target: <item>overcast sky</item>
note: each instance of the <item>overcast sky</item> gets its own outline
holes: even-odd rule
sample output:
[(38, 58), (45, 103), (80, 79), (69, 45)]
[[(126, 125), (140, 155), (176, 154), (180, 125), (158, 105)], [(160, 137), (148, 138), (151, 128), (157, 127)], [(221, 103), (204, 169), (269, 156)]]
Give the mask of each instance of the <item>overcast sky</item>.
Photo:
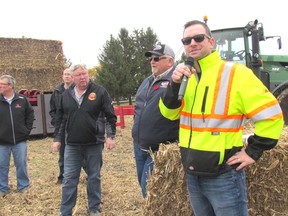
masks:
[[(90, 67), (96, 66), (98, 63), (97, 57), (101, 51), (103, 46), (110, 36), (118, 37), (118, 34), (121, 28), (126, 28), (131, 34), (134, 29), (146, 29), (150, 26), (158, 36), (160, 41), (169, 45), (173, 48), (176, 54), (183, 48), (180, 39), (182, 38), (183, 26), (186, 22), (195, 19), (202, 20), (204, 15), (208, 15), (208, 24), (211, 30), (221, 28), (240, 27), (244, 26), (250, 21), (257, 19), (263, 24), (265, 32), (265, 36), (278, 35), (282, 36), (283, 47), (279, 54), (288, 54), (288, 32), (287, 27), (288, 15), (285, 0), (274, 0), (269, 3), (261, 0), (243, 0), (239, 1), (223, 0), (199, 0), (195, 1), (191, 0), (180, 0), (176, 1), (160, 0), (87, 0), (16, 0), (0, 0), (0, 37), (19, 38), (23, 36), (27, 38), (39, 39), (58, 40), (62, 40), (64, 55), (74, 63), (85, 63)], [(265, 47), (266, 51), (276, 52), (272, 46)]]

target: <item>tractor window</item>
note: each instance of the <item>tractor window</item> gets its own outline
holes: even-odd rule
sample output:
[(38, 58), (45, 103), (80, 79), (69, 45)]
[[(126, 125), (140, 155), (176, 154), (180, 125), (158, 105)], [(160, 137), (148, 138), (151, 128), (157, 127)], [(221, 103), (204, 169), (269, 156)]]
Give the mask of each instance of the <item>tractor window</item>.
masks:
[(220, 55), (223, 60), (234, 61), (238, 62), (242, 64), (246, 64), (245, 59), (245, 47), (244, 42), (243, 33), (242, 29), (224, 29), (226, 30), (221, 30), (215, 31), (212, 33), (215, 39), (215, 45), (214, 49), (218, 51)]

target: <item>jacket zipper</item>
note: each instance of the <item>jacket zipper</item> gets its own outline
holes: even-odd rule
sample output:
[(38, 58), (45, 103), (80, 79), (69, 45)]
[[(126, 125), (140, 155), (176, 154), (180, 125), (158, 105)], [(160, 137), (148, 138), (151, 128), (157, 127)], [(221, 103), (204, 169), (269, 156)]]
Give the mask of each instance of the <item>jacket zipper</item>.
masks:
[(9, 109), (11, 121), (12, 128), (12, 132), (13, 140), (14, 144), (16, 144), (15, 132), (14, 127), (13, 116), (12, 109), (11, 104), (12, 106), (13, 100), (10, 105), (9, 103)]

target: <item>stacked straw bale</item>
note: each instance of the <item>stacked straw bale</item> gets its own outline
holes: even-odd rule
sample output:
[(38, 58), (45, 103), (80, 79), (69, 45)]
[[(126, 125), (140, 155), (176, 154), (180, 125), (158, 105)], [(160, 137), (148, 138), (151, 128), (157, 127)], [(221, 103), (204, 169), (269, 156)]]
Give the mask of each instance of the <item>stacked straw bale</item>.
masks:
[[(189, 216), (194, 215), (189, 203), (189, 199), (184, 171), (181, 162), (179, 146), (176, 144), (165, 145), (161, 144), (158, 152), (151, 154), (155, 164), (154, 169), (147, 182), (147, 197), (144, 215), (155, 216), (160, 216), (164, 215), (173, 216)], [(254, 216), (287, 216), (288, 214), (288, 156), (288, 146), (278, 145), (274, 149), (265, 152), (256, 164), (253, 165), (246, 168), (246, 173), (248, 192), (249, 215)]]
[(193, 212), (190, 206), (185, 175), (181, 161), (179, 148), (177, 144), (171, 144), (167, 145), (161, 144), (158, 152), (154, 153), (156, 154), (151, 153), (152, 158), (154, 162), (154, 169), (152, 175), (149, 176), (147, 183), (147, 196), (146, 205), (144, 209), (144, 215), (155, 216), (171, 215), (172, 216), (194, 216)]
[(7, 74), (12, 75), (16, 80), (16, 86), (15, 90), (18, 91), (21, 89), (28, 89), (26, 90), (36, 89), (40, 91), (52, 91), (62, 80), (62, 72), (65, 67), (66, 59), (63, 53), (62, 42), (54, 40), (42, 40), (27, 38), (0, 38), (0, 75)]
[(248, 202), (250, 215), (265, 216), (276, 215), (283, 215), (288, 216), (288, 146), (284, 146), (278, 145), (277, 147), (269, 151), (266, 151), (260, 159), (254, 165), (250, 166), (246, 169), (246, 176), (248, 191)]

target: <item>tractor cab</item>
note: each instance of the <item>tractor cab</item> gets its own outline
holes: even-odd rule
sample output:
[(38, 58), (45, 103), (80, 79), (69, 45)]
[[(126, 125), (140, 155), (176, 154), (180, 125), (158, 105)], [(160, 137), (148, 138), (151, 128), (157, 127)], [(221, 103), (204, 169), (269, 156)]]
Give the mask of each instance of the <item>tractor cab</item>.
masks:
[[(281, 49), (282, 47), (281, 36), (271, 36), (265, 37), (262, 23), (258, 23), (258, 19), (250, 22), (244, 27), (213, 30), (212, 34), (215, 40), (214, 50), (217, 50), (222, 59), (224, 60), (237, 62), (245, 65), (251, 69), (254, 73), (273, 94), (278, 100), (282, 109), (286, 126), (288, 123), (288, 55), (275, 55), (271, 53), (265, 55), (261, 54), (260, 48), (260, 44), (265, 43), (267, 39), (277, 39), (277, 46), (274, 48)], [(203, 17), (206, 24), (207, 22), (207, 17)]]
[(251, 54), (245, 52), (245, 48), (244, 37), (243, 28), (234, 28), (230, 29), (225, 29), (212, 31), (213, 36), (215, 40), (215, 44), (214, 49), (218, 51), (219, 54), (223, 60), (231, 61), (235, 61), (246, 65), (246, 55), (251, 56)]
[[(277, 39), (277, 46), (274, 47), (281, 50), (282, 44), (280, 36), (271, 36), (265, 37), (262, 23), (258, 23), (258, 20), (249, 22), (245, 27), (232, 28), (213, 30), (212, 32), (215, 42), (214, 49), (217, 50), (222, 59), (224, 60), (237, 62), (245, 65), (250, 68), (259, 79), (266, 85), (268, 89), (272, 92), (280, 85), (285, 82), (288, 78), (287, 68), (288, 62), (288, 56), (279, 56), (270, 54), (268, 55), (262, 55), (260, 49), (260, 44), (264, 43), (268, 39)], [(274, 95), (277, 97), (280, 94), (278, 93)]]

